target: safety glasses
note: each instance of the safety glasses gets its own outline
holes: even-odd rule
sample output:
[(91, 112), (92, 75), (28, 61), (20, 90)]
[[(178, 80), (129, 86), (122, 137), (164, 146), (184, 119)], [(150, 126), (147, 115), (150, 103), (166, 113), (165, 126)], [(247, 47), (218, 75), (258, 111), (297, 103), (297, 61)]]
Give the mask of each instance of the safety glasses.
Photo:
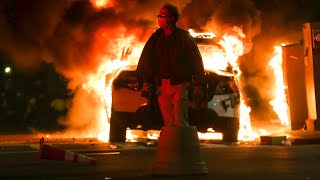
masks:
[(158, 17), (156, 18), (168, 18), (172, 16), (169, 15), (160, 14), (156, 16)]

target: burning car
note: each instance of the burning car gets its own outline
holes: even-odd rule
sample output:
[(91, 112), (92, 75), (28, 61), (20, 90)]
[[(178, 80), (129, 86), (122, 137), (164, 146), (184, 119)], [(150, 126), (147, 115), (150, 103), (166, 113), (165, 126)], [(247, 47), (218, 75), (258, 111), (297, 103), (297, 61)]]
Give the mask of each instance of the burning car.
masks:
[[(189, 125), (196, 126), (199, 132), (206, 133), (209, 128), (214, 130), (216, 132), (221, 132), (223, 135), (223, 141), (228, 142), (234, 142), (238, 140), (239, 122), (239, 106), (240, 96), (235, 77), (233, 73), (222, 71), (213, 71), (205, 69), (206, 84), (203, 87), (204, 93), (204, 97), (198, 105), (194, 105), (197, 103), (192, 99), (190, 100), (189, 109)], [(128, 128), (133, 129), (140, 129), (145, 131), (150, 130), (160, 130), (163, 125), (163, 123), (160, 110), (158, 106), (156, 91), (156, 87), (150, 87), (151, 90), (149, 94), (142, 96), (141, 91), (141, 85), (139, 84), (136, 72), (136, 66), (131, 66), (120, 72), (113, 82), (112, 89), (112, 103), (110, 123), (110, 142), (122, 142), (126, 141), (126, 131)], [(201, 53), (203, 48), (210, 48), (210, 39), (207, 34), (205, 38), (195, 38), (198, 43), (199, 48)]]

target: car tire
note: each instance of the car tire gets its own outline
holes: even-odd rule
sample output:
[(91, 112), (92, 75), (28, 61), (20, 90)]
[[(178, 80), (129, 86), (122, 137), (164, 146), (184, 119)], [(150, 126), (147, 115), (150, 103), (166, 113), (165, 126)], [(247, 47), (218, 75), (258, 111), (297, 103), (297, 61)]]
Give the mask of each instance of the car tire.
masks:
[(225, 122), (224, 127), (222, 131), (223, 135), (223, 142), (228, 143), (238, 142), (238, 138), (239, 124), (239, 118), (230, 118), (226, 119), (225, 118)]
[(142, 130), (146, 131), (149, 130), (160, 130), (163, 125), (162, 117), (160, 112), (159, 109), (150, 109), (147, 105), (143, 105), (145, 106), (142, 106), (136, 111), (135, 116), (136, 121), (138, 121), (142, 128)]
[(227, 143), (231, 143), (239, 141), (238, 140), (238, 131), (232, 130), (234, 131), (227, 131), (223, 132), (223, 142)]
[(214, 110), (208, 109), (195, 109), (189, 108), (189, 125), (194, 126), (196, 126), (198, 131), (204, 133), (206, 133), (208, 128), (212, 128), (215, 129), (217, 123), (216, 123), (219, 119), (218, 115)]
[(112, 142), (125, 142), (126, 140), (126, 131), (127, 125), (126, 120), (126, 116), (124, 113), (116, 112), (112, 112), (112, 114), (110, 120), (110, 128), (109, 141)]

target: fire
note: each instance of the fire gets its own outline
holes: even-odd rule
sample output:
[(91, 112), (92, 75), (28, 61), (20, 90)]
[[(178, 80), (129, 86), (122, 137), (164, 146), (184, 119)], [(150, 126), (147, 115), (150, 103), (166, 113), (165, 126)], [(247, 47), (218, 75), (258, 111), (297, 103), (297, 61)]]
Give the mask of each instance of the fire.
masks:
[(221, 140), (222, 138), (222, 133), (218, 133), (216, 132), (211, 128), (210, 127), (207, 131), (207, 133), (204, 133), (198, 132), (198, 135), (199, 139), (204, 140), (213, 140), (211, 139), (217, 140)]
[[(101, 58), (102, 62), (98, 70), (95, 74), (90, 74), (88, 82), (83, 84), (83, 88), (89, 92), (93, 92), (101, 104), (100, 108), (101, 110), (100, 118), (98, 119), (99, 127), (106, 127), (103, 129), (97, 129), (99, 132), (99, 140), (104, 141), (108, 141), (109, 125), (109, 121), (111, 114), (111, 104), (112, 100), (111, 91), (111, 87), (113, 80), (122, 69), (130, 66), (137, 65), (139, 57), (142, 51), (143, 43), (137, 44), (134, 36), (121, 36), (114, 40), (111, 47), (111, 53), (113, 58), (111, 58), (110, 54)], [(199, 47), (203, 58), (205, 69), (215, 71), (221, 73), (231, 66), (232, 68), (232, 73), (234, 73), (239, 87), (240, 87), (240, 82), (239, 77), (241, 73), (237, 61), (239, 57), (245, 53), (245, 45), (243, 40), (245, 36), (240, 28), (234, 26), (233, 29), (223, 35), (221, 40), (218, 44), (221, 46), (211, 46), (211, 48), (205, 47)], [(241, 101), (240, 124), (241, 122), (239, 134), (240, 139), (252, 137), (251, 127), (249, 115), (250, 110), (244, 103), (243, 98)], [(205, 135), (200, 134), (200, 137), (207, 138), (221, 139), (222, 135), (218, 133), (209, 133)], [(127, 131), (127, 138), (134, 138), (133, 134)], [(213, 37), (216, 35), (207, 33), (206, 37)], [(148, 133), (148, 137), (158, 137)], [(101, 36), (103, 36), (104, 32), (100, 32)], [(128, 44), (130, 48), (128, 51)], [(193, 33), (193, 34), (200, 35), (195, 33)]]
[(197, 33), (195, 32), (191, 29), (189, 29), (189, 32), (191, 35), (192, 36), (195, 38), (210, 39), (212, 39), (216, 37), (216, 35), (214, 33), (208, 32)]
[[(97, 124), (98, 139), (105, 142), (109, 140), (109, 130), (110, 126), (109, 122), (111, 115), (112, 93), (112, 83), (114, 79), (118, 74), (122, 70), (138, 63), (138, 60), (143, 47), (142, 43), (137, 43), (134, 35), (125, 36), (124, 34), (120, 34), (108, 48), (107, 46), (108, 52), (106, 55), (101, 55), (101, 64), (96, 72), (96, 73), (88, 75), (88, 81), (81, 86), (89, 93), (93, 93), (96, 98), (97, 102), (100, 106), (98, 107), (100, 113)], [(105, 38), (109, 38), (109, 36), (103, 36), (107, 33), (103, 30), (98, 32), (98, 39), (100, 38), (101, 42), (105, 40)]]
[(111, 6), (111, 1), (109, 0), (90, 0), (91, 4), (95, 7), (99, 9), (100, 8), (105, 8), (109, 6)]
[[(244, 54), (244, 45), (243, 40), (245, 37), (245, 36), (242, 31), (239, 27), (234, 27), (230, 33), (226, 33), (222, 36), (222, 40), (218, 43), (221, 45), (222, 45), (225, 52), (224, 53), (225, 60), (233, 69), (233, 74), (234, 72), (238, 78), (240, 75), (240, 71), (239, 67), (238, 58)], [(227, 68), (226, 66), (225, 69)]]
[(275, 85), (275, 95), (274, 99), (270, 101), (270, 103), (273, 107), (274, 110), (278, 116), (282, 125), (289, 125), (288, 110), (287, 98), (285, 94), (286, 87), (284, 83), (282, 67), (282, 50), (281, 46), (276, 46), (274, 47), (275, 53), (274, 57), (270, 60), (269, 65), (273, 70), (275, 78), (276, 78)]
[(241, 94), (240, 101), (240, 117), (239, 122), (240, 120), (240, 126), (238, 136), (238, 140), (246, 141), (250, 141), (254, 140), (259, 137), (259, 135), (253, 132), (251, 125), (250, 117), (249, 114), (251, 110), (251, 108), (245, 105), (245, 103), (242, 95)]
[(129, 142), (136, 142), (140, 139), (157, 140), (159, 139), (160, 135), (160, 130), (150, 130), (146, 131), (134, 129), (129, 129), (129, 127), (126, 131), (126, 141)]
[(218, 43), (221, 46), (215, 46), (207, 47), (209, 46), (199, 47), (203, 58), (205, 69), (214, 71), (218, 73), (226, 70), (231, 67), (231, 71), (235, 76), (236, 82), (240, 90), (240, 120), (239, 118), (240, 123), (240, 127), (238, 135), (238, 139), (245, 141), (252, 140), (258, 137), (258, 134), (253, 133), (250, 120), (250, 116), (249, 114), (251, 110), (245, 103), (243, 98), (243, 94), (241, 92), (241, 88), (240, 77), (241, 73), (238, 60), (240, 56), (250, 51), (251, 45), (250, 43), (244, 43), (247, 42), (246, 37), (241, 28), (235, 26), (224, 34), (221, 39)]
[[(99, 117), (97, 120), (97, 127), (95, 130), (98, 134), (98, 139), (102, 141), (108, 141), (109, 135), (109, 122), (111, 115), (112, 91), (112, 83), (114, 79), (118, 74), (122, 70), (131, 66), (136, 66), (145, 42), (138, 42), (133, 34), (125, 36), (124, 29), (117, 30), (117, 38), (112, 39), (112, 43), (109, 43), (108, 47), (96, 47), (101, 49), (105, 48), (108, 49), (106, 53), (101, 53), (101, 64), (95, 73), (88, 75), (88, 81), (81, 87), (86, 90), (86, 92), (94, 94), (99, 104)], [(241, 73), (238, 60), (240, 56), (249, 51), (248, 48), (251, 45), (246, 44), (246, 38), (240, 27), (233, 27), (231, 30), (225, 33), (217, 44), (212, 46), (204, 46), (198, 45), (203, 58), (203, 62), (206, 70), (214, 71), (218, 73), (222, 73), (227, 70), (232, 72), (236, 78), (236, 82), (241, 91), (240, 77)], [(249, 112), (250, 114), (250, 107), (246, 106), (241, 92), (240, 109), (240, 128), (238, 138), (240, 140), (250, 140), (258, 137), (253, 132), (251, 126)], [(221, 133), (209, 132), (205, 134), (199, 134), (200, 139), (222, 139)], [(107, 35), (109, 32), (102, 30), (96, 33), (102, 42), (110, 41), (110, 37)], [(158, 132), (148, 132), (144, 136), (153, 139), (158, 138), (159, 134)], [(127, 139), (135, 139), (134, 131), (127, 131)], [(205, 33), (206, 37), (215, 38), (214, 34)], [(96, 43), (100, 46), (104, 46), (100, 43)], [(198, 35), (197, 33), (193, 32), (193, 34)]]

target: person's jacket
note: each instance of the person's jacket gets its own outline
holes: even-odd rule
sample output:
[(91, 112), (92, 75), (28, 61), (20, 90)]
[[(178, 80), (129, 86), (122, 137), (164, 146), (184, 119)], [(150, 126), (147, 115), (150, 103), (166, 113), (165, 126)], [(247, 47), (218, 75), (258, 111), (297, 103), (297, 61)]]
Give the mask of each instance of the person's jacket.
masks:
[(137, 74), (140, 82), (154, 83), (158, 82), (162, 78), (168, 78), (171, 80), (171, 84), (178, 84), (184, 82), (192, 82), (195, 84), (203, 84), (205, 79), (204, 70), (202, 59), (199, 50), (195, 41), (188, 31), (182, 29), (177, 27), (173, 33), (173, 34), (168, 37), (165, 36), (164, 31), (160, 28), (154, 32), (147, 42), (142, 52), (137, 68)]

